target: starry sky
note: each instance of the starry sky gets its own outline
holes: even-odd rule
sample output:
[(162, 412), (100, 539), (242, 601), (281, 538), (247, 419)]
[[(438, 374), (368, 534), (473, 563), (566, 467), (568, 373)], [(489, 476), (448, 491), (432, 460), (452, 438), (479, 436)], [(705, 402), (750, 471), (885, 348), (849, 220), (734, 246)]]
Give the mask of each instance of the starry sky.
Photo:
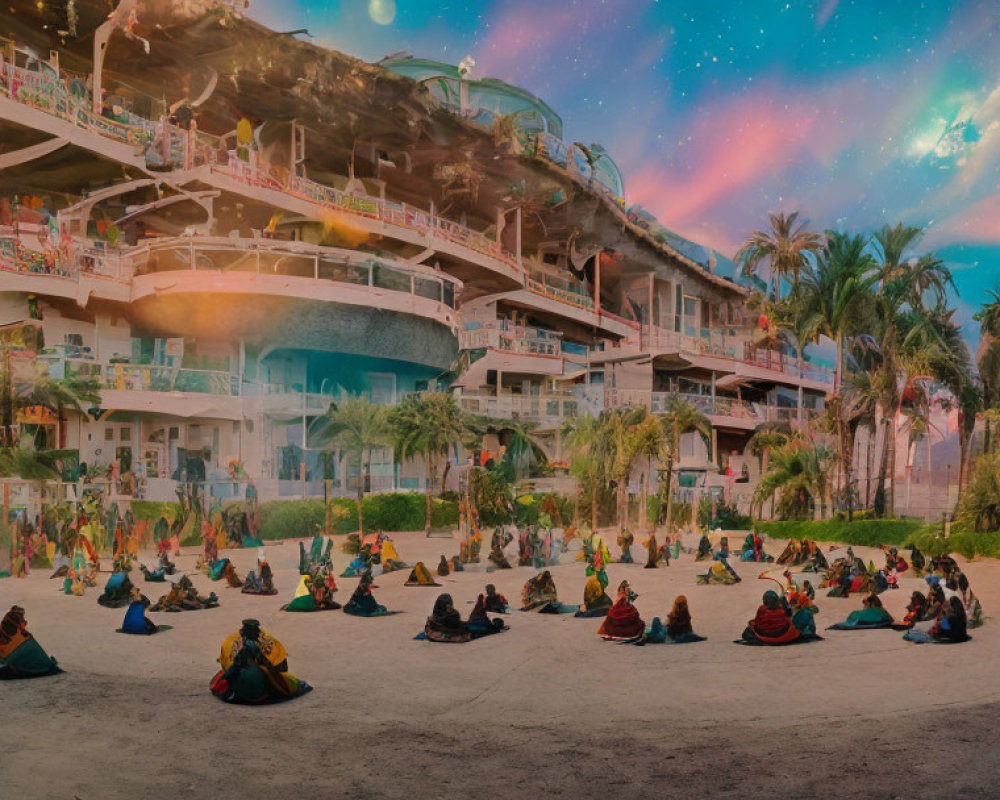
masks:
[(496, 0), (255, 0), (251, 15), (277, 30), (308, 28), (316, 42), (373, 62), (396, 50), (455, 64), (468, 55), (475, 60), (474, 76), (504, 79), (541, 97), (563, 118), (565, 140), (603, 144), (624, 173), (627, 203), (640, 203), (672, 230), (731, 257), (749, 231), (765, 225), (768, 210), (800, 211), (816, 231), (830, 228), (866, 231), (898, 220), (927, 228), (919, 250), (934, 250), (952, 267), (958, 288), (958, 316), (971, 343), (979, 336), (971, 316), (1000, 277), (1000, 8), (993, 0)]

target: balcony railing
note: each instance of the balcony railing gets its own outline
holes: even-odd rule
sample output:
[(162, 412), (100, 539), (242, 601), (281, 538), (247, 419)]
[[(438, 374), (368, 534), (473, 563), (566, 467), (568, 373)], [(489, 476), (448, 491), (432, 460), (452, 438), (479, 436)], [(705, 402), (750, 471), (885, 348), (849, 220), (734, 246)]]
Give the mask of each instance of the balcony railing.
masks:
[(226, 372), (151, 365), (138, 365), (123, 363), (104, 363), (87, 359), (67, 358), (56, 355), (43, 354), (38, 358), (48, 365), (49, 374), (56, 378), (94, 379), (102, 390), (194, 393), (227, 396), (240, 396), (240, 376)]
[(256, 240), (198, 237), (178, 237), (149, 243), (130, 249), (124, 256), (136, 276), (156, 272), (190, 270), (195, 271), (249, 272), (307, 278), (396, 291), (436, 301), (454, 309), (458, 281), (445, 274), (410, 267), (350, 251), (262, 239)]
[(498, 396), (463, 394), (458, 397), (461, 407), (467, 412), (478, 415), (499, 418), (514, 418), (560, 422), (567, 418), (576, 416), (579, 410), (577, 398), (570, 394), (522, 395), (502, 394)]
[[(148, 159), (152, 158), (159, 164), (185, 169), (208, 165), (211, 171), (250, 187), (267, 188), (297, 197), (341, 213), (383, 222), (456, 244), (505, 264), (509, 276), (520, 282), (525, 278), (521, 259), (506, 250), (493, 238), (422, 209), (373, 197), (353, 195), (277, 168), (266, 169), (238, 159), (224, 139), (201, 131), (183, 129), (164, 120), (156, 122), (129, 112), (121, 112), (121, 120), (93, 114), (85, 79), (64, 71), (59, 73), (43, 62), (37, 62), (38, 70), (16, 65), (0, 54), (0, 95), (57, 117), (104, 138), (144, 148)], [(557, 301), (588, 309), (594, 308), (593, 298), (570, 282), (537, 273), (526, 281), (528, 290)], [(53, 270), (67, 269), (63, 262), (53, 266)], [(46, 271), (37, 263), (30, 271)]]
[(787, 375), (829, 384), (833, 384), (833, 371), (825, 367), (807, 363), (800, 369), (799, 359), (774, 350), (753, 347), (747, 334), (729, 334), (714, 330), (702, 329), (699, 336), (695, 327), (687, 327), (687, 334), (654, 327), (644, 327), (639, 335), (624, 342), (624, 346), (638, 347), (642, 349), (660, 349), (729, 359), (764, 368), (779, 371)]
[(562, 353), (561, 334), (543, 329), (526, 326), (510, 326), (498, 325), (476, 329), (470, 329), (460, 332), (459, 339), (460, 349), (481, 349), (490, 348), (507, 352), (521, 354), (560, 357)]
[[(663, 413), (669, 410), (673, 398), (677, 398), (693, 406), (706, 415), (754, 421), (758, 423), (767, 422), (792, 422), (798, 420), (798, 410), (792, 407), (776, 406), (759, 403), (752, 403), (729, 397), (679, 393), (638, 390), (624, 390), (606, 389), (604, 401), (607, 408), (617, 408), (629, 406), (647, 407), (652, 413)], [(803, 418), (813, 419), (818, 413), (815, 409), (803, 408)]]

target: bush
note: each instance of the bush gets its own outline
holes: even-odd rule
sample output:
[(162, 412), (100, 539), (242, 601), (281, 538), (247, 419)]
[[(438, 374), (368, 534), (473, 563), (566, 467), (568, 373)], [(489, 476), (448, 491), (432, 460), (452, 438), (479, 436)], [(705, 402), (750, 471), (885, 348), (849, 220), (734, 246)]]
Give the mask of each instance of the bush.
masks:
[(1000, 558), (1000, 532), (977, 532), (971, 527), (961, 522), (952, 523), (950, 537), (944, 538), (941, 534), (941, 526), (937, 524), (924, 526), (916, 532), (907, 540), (906, 544), (915, 544), (923, 552), (932, 556), (955, 553), (970, 559), (980, 556), (985, 557)]
[(180, 510), (179, 504), (175, 502), (158, 502), (152, 501), (134, 500), (131, 504), (131, 510), (134, 517), (137, 521), (143, 521), (154, 522), (161, 517), (165, 517), (169, 520), (175, 519)]
[[(260, 506), (261, 522), (260, 534), (262, 539), (268, 540), (302, 538), (315, 534), (317, 524), (321, 529), (326, 521), (323, 500), (300, 500), (276, 501), (264, 503)], [(354, 513), (354, 524), (351, 529), (356, 528), (356, 513)], [(332, 502), (338, 503), (339, 499)]]
[(821, 521), (805, 520), (796, 520), (758, 523), (759, 529), (773, 538), (780, 539), (807, 539), (823, 542), (831, 542), (863, 546), (878, 547), (884, 544), (898, 546), (903, 544), (923, 527), (923, 522), (902, 519), (880, 520), (863, 520), (850, 523), (839, 519)]
[[(373, 494), (363, 499), (362, 509), (365, 532), (383, 531), (419, 531), (425, 528), (426, 495), (414, 493)], [(325, 524), (323, 500), (284, 500), (261, 504), (261, 538), (269, 540), (309, 537)], [(356, 501), (350, 498), (335, 498), (330, 500), (332, 534), (346, 534), (356, 531), (358, 527)], [(458, 502), (432, 498), (432, 527), (452, 527), (458, 524)]]

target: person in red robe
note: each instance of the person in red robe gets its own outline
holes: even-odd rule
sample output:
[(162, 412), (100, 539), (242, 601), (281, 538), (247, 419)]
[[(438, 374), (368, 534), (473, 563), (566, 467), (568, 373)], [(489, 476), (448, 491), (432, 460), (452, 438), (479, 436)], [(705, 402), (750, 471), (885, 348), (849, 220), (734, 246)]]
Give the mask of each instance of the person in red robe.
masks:
[(602, 638), (613, 640), (631, 640), (644, 637), (645, 625), (633, 603), (637, 596), (631, 589), (627, 581), (622, 581), (618, 588), (618, 597), (599, 628), (598, 633)]
[(749, 622), (747, 628), (744, 632), (743, 638), (751, 641), (755, 639), (768, 644), (785, 644), (799, 637), (800, 632), (792, 623), (792, 611), (786, 598), (780, 598), (776, 592), (769, 590), (763, 594), (763, 603), (758, 609), (754, 619)]

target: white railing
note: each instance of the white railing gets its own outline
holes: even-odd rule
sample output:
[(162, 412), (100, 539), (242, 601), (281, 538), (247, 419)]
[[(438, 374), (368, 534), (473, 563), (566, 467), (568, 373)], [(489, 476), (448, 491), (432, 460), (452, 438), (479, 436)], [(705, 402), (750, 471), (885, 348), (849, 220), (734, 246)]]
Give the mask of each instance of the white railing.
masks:
[(484, 328), (464, 330), (459, 335), (459, 349), (481, 349), (490, 348), (518, 354), (558, 357), (562, 356), (561, 333), (528, 326), (512, 326), (505, 324), (499, 324)]
[(478, 415), (499, 418), (520, 418), (558, 422), (577, 415), (579, 411), (577, 398), (570, 394), (518, 395), (502, 394), (498, 396), (462, 394), (457, 397), (463, 410)]
[(56, 378), (92, 379), (97, 382), (99, 388), (106, 390), (131, 391), (175, 392), (231, 396), (240, 396), (240, 376), (228, 372), (150, 365), (102, 362), (80, 358), (65, 357), (57, 354), (40, 354), (39, 359), (48, 365), (49, 374)]
[[(693, 406), (706, 415), (753, 421), (758, 423), (779, 421), (790, 423), (798, 419), (798, 410), (794, 408), (741, 401), (736, 398), (682, 393), (607, 389), (605, 393), (604, 402), (606, 408), (617, 408), (631, 406), (646, 407), (653, 413), (663, 413), (669, 410), (671, 403), (678, 399)], [(814, 409), (803, 408), (803, 418), (808, 419), (814, 418), (818, 412)]]

